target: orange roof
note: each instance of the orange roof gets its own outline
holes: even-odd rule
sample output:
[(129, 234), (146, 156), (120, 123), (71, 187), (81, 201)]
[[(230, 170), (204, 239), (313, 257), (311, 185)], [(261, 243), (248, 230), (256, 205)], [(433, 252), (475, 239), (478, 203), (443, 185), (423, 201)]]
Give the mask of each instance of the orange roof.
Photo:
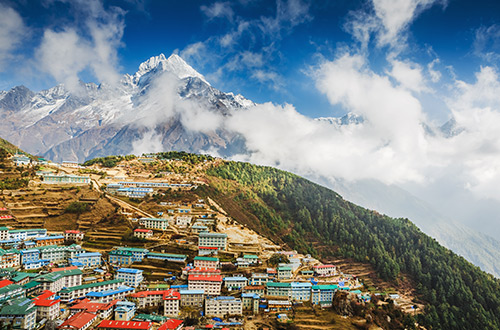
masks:
[(313, 266), (313, 268), (328, 268), (335, 267), (335, 266), (331, 264), (327, 264), (325, 265), (321, 265)]
[(148, 296), (153, 295), (165, 295), (163, 294), (169, 290), (152, 290), (150, 291), (142, 291), (131, 294), (130, 297), (139, 298)]
[(222, 276), (220, 275), (189, 275), (188, 277), (188, 281), (205, 281), (218, 282), (222, 282)]
[(165, 291), (165, 292), (163, 296), (163, 300), (178, 300), (181, 298), (180, 293), (172, 289)]
[(13, 284), (13, 282), (9, 280), (1, 280), (0, 283), (0, 288), (2, 288), (9, 285)]
[(107, 320), (103, 320), (98, 326), (98, 328), (117, 329), (130, 329), (147, 330), (151, 328), (152, 324), (151, 322), (137, 321), (123, 321)]
[(81, 231), (77, 230), (66, 230), (65, 233), (79, 234), (82, 233)]
[(212, 268), (208, 268), (197, 267), (188, 271), (190, 272), (189, 273), (203, 272), (206, 273), (218, 273), (222, 272), (218, 269)]
[(183, 320), (171, 319), (169, 319), (169, 320), (159, 327), (158, 330), (174, 330), (178, 328), (183, 322)]
[(79, 329), (83, 328), (86, 324), (97, 318), (97, 315), (95, 314), (84, 312), (80, 312), (73, 315), (73, 316), (68, 319), (58, 327), (59, 329), (68, 328), (75, 329)]
[(135, 229), (134, 232), (152, 232), (152, 230), (148, 229)]
[(78, 269), (78, 267), (76, 266), (67, 266), (69, 267), (53, 268), (52, 267), (51, 272), (57, 272), (61, 271), (70, 270)]
[(92, 313), (96, 313), (103, 310), (107, 310), (113, 307), (113, 306), (116, 302), (116, 300), (110, 303), (103, 303), (93, 302), (88, 299), (83, 299), (82, 301), (74, 305), (69, 308), (71, 310), (84, 310), (84, 311)]

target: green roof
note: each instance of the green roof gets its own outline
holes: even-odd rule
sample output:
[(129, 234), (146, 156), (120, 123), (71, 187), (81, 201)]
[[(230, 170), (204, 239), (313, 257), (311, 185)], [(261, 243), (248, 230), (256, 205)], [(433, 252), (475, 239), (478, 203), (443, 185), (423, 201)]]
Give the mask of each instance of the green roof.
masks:
[(160, 288), (165, 289), (163, 288), (169, 289), (170, 287), (170, 285), (168, 284), (164, 284), (161, 283), (157, 284), (150, 284), (146, 287), (151, 288)]
[(290, 270), (291, 272), (292, 268), (293, 267), (288, 266), (281, 266), (277, 268), (278, 271), (283, 270)]
[(138, 252), (147, 253), (148, 251), (147, 249), (143, 248), (126, 247), (117, 247), (117, 250), (123, 251)]
[(291, 283), (274, 282), (268, 282), (266, 283), (267, 287), (291, 287)]
[(4, 294), (10, 291), (16, 290), (20, 288), (23, 288), (19, 285), (15, 284), (11, 284), (4, 287), (0, 288), (0, 295)]
[(258, 256), (256, 255), (244, 255), (243, 258), (248, 259), (258, 259)]
[(0, 228), (0, 232), (1, 231), (9, 230), (9, 228), (4, 226), (1, 226)]
[(155, 256), (164, 257), (181, 258), (187, 258), (187, 256), (185, 255), (176, 254), (160, 253), (150, 252), (149, 251), (148, 256)]
[(86, 284), (72, 287), (61, 290), (60, 293), (66, 293), (82, 289), (97, 287), (106, 285), (108, 284), (121, 283), (124, 281), (120, 279), (115, 279), (113, 280), (105, 281), (101, 282)]
[(3, 255), (11, 253), (17, 254), (21, 253), (16, 249), (7, 249), (9, 250), (1, 249), (0, 247), (0, 256), (4, 256)]
[(128, 256), (132, 256), (132, 252), (127, 250), (113, 250), (109, 252), (108, 255), (119, 255)]
[(34, 305), (32, 300), (28, 298), (19, 298), (11, 300), (3, 305), (0, 311), (0, 315), (6, 315), (4, 316), (13, 315), (26, 315), (32, 313), (36, 308)]
[(59, 279), (66, 276), (79, 275), (83, 274), (83, 272), (79, 269), (70, 269), (72, 270), (67, 270), (50, 273), (42, 275), (36, 278), (38, 281), (51, 282), (57, 281)]
[(40, 283), (40, 282), (33, 280), (35, 281), (31, 281), (27, 283), (22, 286), (25, 289), (30, 289), (35, 287), (41, 284)]
[(219, 261), (219, 259), (214, 257), (207, 257), (197, 256), (193, 259), (195, 260), (208, 261)]
[(143, 314), (139, 314), (134, 317), (134, 320), (141, 320), (159, 322), (163, 322), (168, 319), (167, 317), (159, 315)]
[(314, 290), (333, 290), (338, 289), (338, 285), (313, 285), (312, 288)]
[(30, 277), (31, 276), (27, 273), (17, 273), (13, 278), (12, 276), (11, 281), (16, 282), (18, 282)]

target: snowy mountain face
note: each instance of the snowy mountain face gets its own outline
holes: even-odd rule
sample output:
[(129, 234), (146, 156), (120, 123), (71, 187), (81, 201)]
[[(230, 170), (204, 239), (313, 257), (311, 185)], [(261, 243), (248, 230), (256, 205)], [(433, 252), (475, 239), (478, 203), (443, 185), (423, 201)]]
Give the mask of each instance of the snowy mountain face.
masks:
[[(81, 83), (80, 90), (74, 94), (61, 85), (36, 93), (23, 86), (19, 86), (7, 91), (0, 92), (0, 131), (2, 136), (30, 153), (45, 156), (56, 161), (69, 160), (83, 161), (92, 157), (112, 154), (133, 153), (133, 143), (141, 140), (146, 132), (153, 131), (158, 144), (159, 151), (180, 147), (187, 151), (199, 152), (212, 146), (224, 149), (230, 148), (232, 142), (241, 145), (236, 135), (225, 132), (215, 132), (208, 134), (199, 134), (186, 130), (175, 115), (163, 117), (158, 115), (165, 111), (158, 100), (155, 104), (155, 98), (162, 97), (164, 93), (174, 108), (182, 100), (195, 102), (208, 111), (215, 111), (226, 116), (235, 109), (253, 106), (252, 102), (239, 95), (221, 92), (210, 85), (205, 78), (175, 54), (167, 58), (163, 54), (151, 58), (140, 65), (138, 71), (132, 75), (124, 75), (119, 86), (112, 86)], [(138, 116), (159, 118), (153, 122), (142, 123)], [(172, 95), (163, 90), (168, 88), (173, 89)], [(165, 88), (161, 85), (173, 85)]]

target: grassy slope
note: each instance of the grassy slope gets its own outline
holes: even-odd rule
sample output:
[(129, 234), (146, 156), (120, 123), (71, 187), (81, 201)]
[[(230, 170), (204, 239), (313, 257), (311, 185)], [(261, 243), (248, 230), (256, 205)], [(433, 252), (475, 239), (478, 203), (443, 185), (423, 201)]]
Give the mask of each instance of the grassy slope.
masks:
[(500, 329), (500, 299), (497, 295), (500, 288), (500, 282), (442, 246), (424, 234), (407, 219), (393, 219), (362, 208), (344, 200), (336, 193), (292, 174), (271, 168), (242, 163), (228, 162), (207, 171), (211, 186), (202, 188), (206, 194), (210, 195), (228, 211), (240, 209), (239, 213), (246, 213), (242, 221), (263, 234), (287, 243), (290, 247), (322, 257), (342, 256), (372, 264), (382, 278), (397, 282), (403, 274), (410, 277), (416, 284), (420, 296), (428, 305), (425, 314), (420, 316), (418, 321), (429, 328), (438, 329)]

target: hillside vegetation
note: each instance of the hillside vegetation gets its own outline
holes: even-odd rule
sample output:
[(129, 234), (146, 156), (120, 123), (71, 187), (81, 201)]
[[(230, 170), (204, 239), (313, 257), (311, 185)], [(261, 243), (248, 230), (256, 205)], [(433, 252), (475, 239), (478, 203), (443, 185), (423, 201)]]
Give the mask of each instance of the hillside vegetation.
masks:
[(247, 214), (244, 218), (248, 224), (263, 234), (285, 242), (292, 248), (324, 258), (340, 256), (372, 264), (381, 278), (397, 283), (404, 275), (415, 281), (418, 294), (427, 305), (425, 313), (416, 316), (418, 323), (430, 329), (500, 329), (500, 298), (497, 294), (500, 288), (500, 281), (438, 244), (435, 240), (424, 234), (407, 219), (394, 219), (363, 208), (346, 201), (334, 192), (295, 175), (272, 168), (252, 165), (247, 163), (223, 162), (207, 170), (210, 186), (200, 188), (201, 192), (210, 195), (226, 209), (243, 209)]

